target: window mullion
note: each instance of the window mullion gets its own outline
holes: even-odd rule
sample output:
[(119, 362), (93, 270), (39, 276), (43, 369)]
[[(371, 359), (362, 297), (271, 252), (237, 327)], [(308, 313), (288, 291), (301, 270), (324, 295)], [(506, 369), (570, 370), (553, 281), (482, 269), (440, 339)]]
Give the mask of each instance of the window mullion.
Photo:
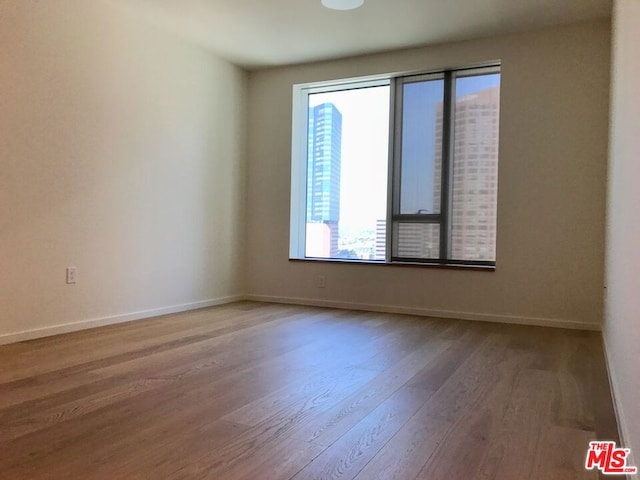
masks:
[(389, 162), (388, 179), (386, 233), (386, 254), (385, 261), (389, 263), (392, 259), (393, 245), (393, 232), (394, 224), (393, 219), (395, 215), (399, 214), (400, 208), (401, 150), (402, 143), (401, 139), (402, 131), (402, 78), (393, 78), (390, 84), (390, 104), (389, 113), (390, 117), (389, 126)]
[(451, 70), (444, 73), (444, 89), (442, 129), (441, 186), (441, 203), (440, 248), (440, 260), (443, 261), (448, 259), (450, 255), (451, 223), (451, 201), (450, 190), (451, 186), (452, 160), (451, 162), (452, 150), (453, 116), (453, 97), (454, 93), (453, 76)]

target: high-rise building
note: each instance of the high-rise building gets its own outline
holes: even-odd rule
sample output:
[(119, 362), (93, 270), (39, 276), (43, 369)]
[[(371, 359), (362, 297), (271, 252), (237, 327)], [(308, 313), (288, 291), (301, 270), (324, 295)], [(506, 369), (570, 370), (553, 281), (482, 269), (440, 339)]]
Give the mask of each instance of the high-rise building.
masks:
[[(496, 236), (497, 190), (500, 86), (495, 86), (456, 98), (453, 137), (451, 236), (451, 254), (451, 259), (495, 261)], [(442, 140), (441, 103), (438, 107), (435, 145), (439, 153)], [(441, 169), (441, 156), (437, 152), (435, 168)], [(440, 195), (440, 188), (436, 188), (433, 194)]]
[(374, 260), (385, 260), (386, 256), (386, 219), (377, 219), (376, 223), (375, 240), (375, 247)]
[(340, 204), (341, 147), (342, 139), (342, 116), (338, 109), (331, 103), (324, 103), (309, 109), (307, 181), (307, 215), (306, 219), (309, 229), (309, 224), (324, 224), (329, 230), (329, 244), (324, 248), (314, 248), (314, 256), (337, 257), (339, 250), (338, 240), (339, 236)]
[[(497, 184), (499, 116), (499, 101), (500, 87), (496, 86), (456, 97), (453, 137), (451, 196), (451, 241), (449, 257), (455, 260), (486, 261), (495, 261), (496, 237)], [(440, 230), (436, 224), (418, 224), (404, 223), (397, 226), (394, 232), (395, 248), (398, 256), (408, 258), (439, 258)], [(434, 182), (432, 203), (436, 212), (440, 207), (441, 185), (443, 126), (443, 105), (441, 101), (435, 108), (435, 125), (433, 165), (433, 178), (439, 180)], [(382, 245), (382, 238), (377, 236), (377, 245)]]
[[(496, 242), (497, 179), (500, 87), (496, 86), (456, 97), (453, 137), (451, 196), (451, 233), (450, 258), (457, 260), (484, 261), (495, 261)], [(438, 224), (400, 223), (394, 226), (395, 255), (406, 258), (436, 259), (440, 254), (440, 229)], [(435, 131), (433, 145), (433, 181), (432, 199), (429, 203), (425, 198), (414, 203), (433, 206), (434, 211), (439, 211), (441, 191), (443, 124), (443, 105), (441, 101), (435, 107)], [(376, 246), (375, 259), (384, 259), (385, 245), (385, 220), (378, 220), (376, 227)], [(416, 178), (420, 178), (419, 169), (425, 166), (414, 160), (407, 165), (414, 169)], [(414, 196), (425, 195), (429, 188), (415, 188)]]

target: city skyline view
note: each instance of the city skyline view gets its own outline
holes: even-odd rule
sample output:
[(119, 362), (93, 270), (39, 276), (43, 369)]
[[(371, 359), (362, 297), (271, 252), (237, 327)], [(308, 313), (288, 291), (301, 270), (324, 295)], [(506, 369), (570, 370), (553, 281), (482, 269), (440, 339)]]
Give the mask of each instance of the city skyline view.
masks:
[(342, 115), (342, 131), (340, 203), (340, 213), (343, 223), (359, 228), (375, 226), (375, 220), (386, 213), (386, 202), (389, 120), (389, 86), (374, 87), (313, 94), (309, 95), (309, 111), (324, 103), (332, 103)]
[[(307, 209), (307, 256), (329, 258), (357, 258), (365, 260), (385, 260), (387, 193), (389, 108), (389, 86), (382, 86), (313, 94), (309, 94)], [(500, 74), (459, 77), (455, 83), (456, 120), (453, 132), (455, 141), (452, 163), (452, 194), (453, 198), (451, 252), (453, 258), (476, 260), (494, 260), (497, 187), (497, 153)], [(403, 83), (403, 115), (400, 208), (402, 213), (438, 213), (440, 204), (443, 80), (436, 79)], [(404, 223), (394, 225), (394, 256), (413, 258), (439, 258), (439, 224)]]

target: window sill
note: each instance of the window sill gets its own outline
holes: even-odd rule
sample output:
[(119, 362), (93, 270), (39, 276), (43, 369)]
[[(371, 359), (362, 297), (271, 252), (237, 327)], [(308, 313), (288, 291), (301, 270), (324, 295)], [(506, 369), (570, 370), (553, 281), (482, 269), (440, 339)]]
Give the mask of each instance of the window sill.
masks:
[(496, 265), (479, 265), (469, 264), (447, 263), (406, 262), (395, 261), (393, 262), (375, 261), (348, 259), (305, 258), (289, 258), (290, 262), (332, 263), (343, 264), (373, 265), (391, 267), (409, 267), (428, 268), (445, 269), (468, 270), (488, 272), (492, 272), (496, 270)]

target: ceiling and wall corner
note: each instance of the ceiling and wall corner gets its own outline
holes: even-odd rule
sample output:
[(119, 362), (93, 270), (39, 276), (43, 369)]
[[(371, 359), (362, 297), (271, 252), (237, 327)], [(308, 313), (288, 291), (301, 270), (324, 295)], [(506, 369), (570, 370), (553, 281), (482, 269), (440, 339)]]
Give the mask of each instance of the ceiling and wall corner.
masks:
[(219, 0), (108, 0), (152, 22), (206, 47), (239, 66), (250, 69), (338, 58), (463, 40), (538, 29), (546, 27), (611, 17), (611, 0), (466, 0), (462, 1), (422, 0), (367, 0), (362, 7), (351, 11), (334, 11), (323, 7), (320, 0), (279, 0), (257, 1)]

